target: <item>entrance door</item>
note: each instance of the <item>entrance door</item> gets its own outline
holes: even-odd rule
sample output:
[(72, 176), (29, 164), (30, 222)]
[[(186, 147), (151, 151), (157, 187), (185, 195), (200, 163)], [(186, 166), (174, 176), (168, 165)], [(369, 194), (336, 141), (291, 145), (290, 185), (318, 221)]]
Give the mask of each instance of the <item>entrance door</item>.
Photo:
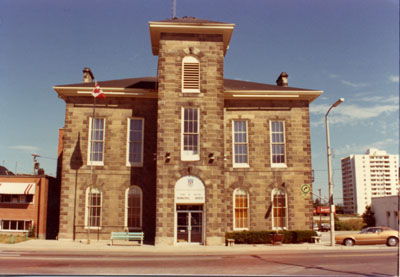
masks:
[(203, 231), (203, 205), (177, 205), (177, 243), (202, 243)]

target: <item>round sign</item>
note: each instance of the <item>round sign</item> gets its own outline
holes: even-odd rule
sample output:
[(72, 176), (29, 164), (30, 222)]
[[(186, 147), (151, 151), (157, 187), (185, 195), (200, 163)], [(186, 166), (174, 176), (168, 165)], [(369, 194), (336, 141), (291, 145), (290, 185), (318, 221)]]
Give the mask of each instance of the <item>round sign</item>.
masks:
[(301, 189), (302, 193), (307, 194), (311, 192), (311, 186), (308, 184), (303, 184), (301, 187)]

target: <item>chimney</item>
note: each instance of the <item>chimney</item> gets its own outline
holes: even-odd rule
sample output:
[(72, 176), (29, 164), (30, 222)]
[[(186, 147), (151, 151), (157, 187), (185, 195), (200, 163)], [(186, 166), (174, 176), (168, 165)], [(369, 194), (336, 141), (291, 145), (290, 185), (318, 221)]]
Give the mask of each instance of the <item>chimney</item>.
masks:
[(94, 76), (89, 67), (85, 67), (83, 70), (83, 82), (85, 83), (89, 83), (93, 82), (94, 78)]
[(288, 74), (286, 72), (282, 72), (279, 76), (277, 80), (276, 79), (276, 84), (279, 86), (287, 87), (288, 85)]

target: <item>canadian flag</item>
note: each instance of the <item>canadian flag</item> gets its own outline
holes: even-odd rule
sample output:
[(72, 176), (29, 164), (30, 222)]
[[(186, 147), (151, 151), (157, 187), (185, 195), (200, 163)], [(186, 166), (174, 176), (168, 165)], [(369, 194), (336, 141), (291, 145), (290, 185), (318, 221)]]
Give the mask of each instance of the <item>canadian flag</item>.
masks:
[(97, 82), (95, 82), (95, 86), (93, 91), (92, 94), (95, 98), (101, 98), (105, 99), (106, 97), (104, 93), (101, 89)]

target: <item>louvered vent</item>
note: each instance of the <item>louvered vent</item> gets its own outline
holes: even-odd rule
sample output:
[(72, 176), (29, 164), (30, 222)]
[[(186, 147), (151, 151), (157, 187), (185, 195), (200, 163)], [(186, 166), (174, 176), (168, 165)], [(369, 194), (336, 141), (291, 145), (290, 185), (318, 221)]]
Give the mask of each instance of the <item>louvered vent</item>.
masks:
[(183, 92), (199, 92), (200, 90), (200, 65), (198, 61), (192, 57), (190, 57), (190, 62), (183, 61)]

